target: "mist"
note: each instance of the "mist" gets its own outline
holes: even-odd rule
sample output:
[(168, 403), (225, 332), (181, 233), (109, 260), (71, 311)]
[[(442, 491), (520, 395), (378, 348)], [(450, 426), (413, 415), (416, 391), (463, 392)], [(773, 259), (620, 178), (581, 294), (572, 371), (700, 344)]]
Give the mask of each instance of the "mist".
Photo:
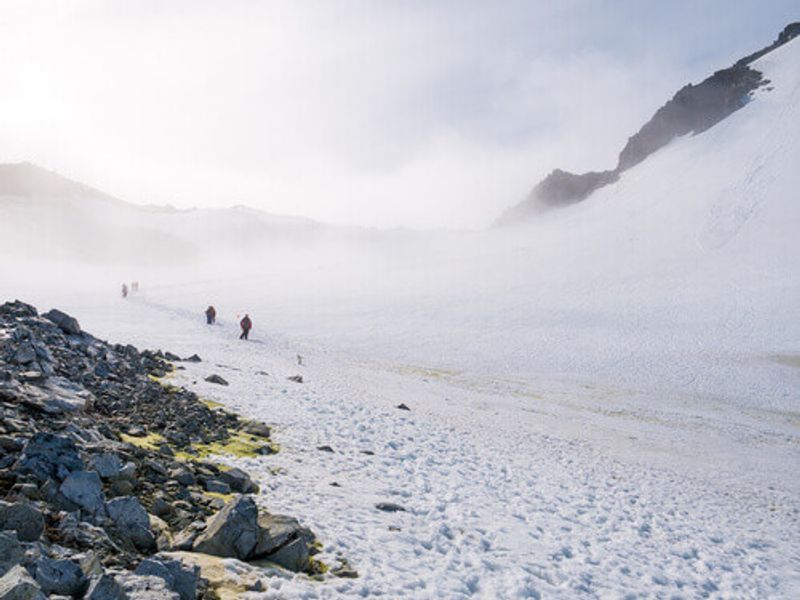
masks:
[(793, 3), (775, 3), (765, 12), (746, 2), (671, 3), (669, 9), (657, 2), (616, 4), (575, 1), (552, 3), (405, 3), (401, 5), (358, 3), (228, 2), (223, 10), (212, 2), (9, 2), (0, 8), (0, 76), (5, 83), (0, 105), (0, 153), (7, 162), (31, 161), (135, 203), (213, 208), (243, 204), (277, 214), (298, 215), (338, 224), (425, 228), (482, 228), (526, 194), (536, 182), (556, 166), (576, 171), (611, 167), (622, 144), (677, 88), (736, 58), (779, 28)]

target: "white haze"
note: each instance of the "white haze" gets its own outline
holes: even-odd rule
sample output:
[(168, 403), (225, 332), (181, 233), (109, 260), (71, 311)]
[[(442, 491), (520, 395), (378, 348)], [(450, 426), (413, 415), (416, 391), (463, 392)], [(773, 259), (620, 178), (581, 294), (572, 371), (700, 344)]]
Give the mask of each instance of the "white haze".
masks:
[(748, 2), (663, 3), (655, 2), (404, 2), (395, 4), (367, 2), (158, 2), (50, 2), (10, 0), (0, 6), (0, 155), (5, 162), (29, 160), (133, 202), (207, 207), (246, 204), (274, 213), (308, 216), (323, 221), (361, 225), (456, 228), (485, 226), (555, 166), (576, 170), (611, 167), (622, 144), (681, 84), (704, 76), (772, 38), (790, 17), (792, 2), (771, 3), (769, 10)]

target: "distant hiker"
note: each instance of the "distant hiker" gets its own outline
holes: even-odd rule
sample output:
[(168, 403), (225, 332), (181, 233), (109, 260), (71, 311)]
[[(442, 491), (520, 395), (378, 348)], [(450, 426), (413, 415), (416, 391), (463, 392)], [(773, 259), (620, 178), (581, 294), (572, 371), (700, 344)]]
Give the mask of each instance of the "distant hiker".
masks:
[(137, 281), (135, 281), (131, 283), (131, 292), (135, 293), (139, 291), (139, 282)]
[(208, 325), (214, 325), (216, 318), (216, 311), (213, 305), (209, 305), (205, 312), (206, 317)]
[(239, 339), (248, 340), (249, 333), (252, 327), (252, 322), (247, 313), (240, 322), (240, 326), (242, 330), (242, 332)]
[(128, 294), (128, 289), (127, 285), (123, 283), (122, 286), (121, 292), (123, 298), (127, 298)]

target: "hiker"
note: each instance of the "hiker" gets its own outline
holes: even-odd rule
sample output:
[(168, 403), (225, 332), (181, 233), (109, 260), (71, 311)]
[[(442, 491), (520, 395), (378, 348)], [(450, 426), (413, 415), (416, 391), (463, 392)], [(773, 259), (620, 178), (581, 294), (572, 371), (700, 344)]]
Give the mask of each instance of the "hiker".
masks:
[(244, 317), (240, 322), (242, 332), (239, 339), (247, 340), (249, 335), (249, 331), (251, 330), (252, 326), (252, 321), (246, 313)]
[(131, 284), (131, 292), (135, 293), (139, 291), (139, 282), (137, 281), (133, 281)]
[(127, 298), (128, 294), (128, 288), (126, 284), (124, 283), (123, 282), (121, 291), (123, 299), (124, 298)]
[(213, 305), (209, 305), (205, 312), (206, 317), (208, 325), (214, 325), (216, 318), (216, 311)]

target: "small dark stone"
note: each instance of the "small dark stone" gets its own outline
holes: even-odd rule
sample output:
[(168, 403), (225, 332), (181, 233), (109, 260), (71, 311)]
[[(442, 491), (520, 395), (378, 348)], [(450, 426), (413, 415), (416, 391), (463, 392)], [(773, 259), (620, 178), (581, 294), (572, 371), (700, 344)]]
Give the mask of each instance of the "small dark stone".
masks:
[(229, 385), (227, 381), (223, 378), (217, 374), (213, 374), (205, 378), (206, 383), (207, 382), (225, 386)]
[(400, 410), (410, 411), (411, 410), (406, 404), (402, 403), (396, 406), (396, 408)]
[(290, 381), (292, 381), (298, 383), (303, 383), (303, 379), (302, 375), (293, 375), (286, 378)]
[(382, 502), (375, 505), (376, 509), (386, 512), (404, 512), (407, 510), (402, 506), (394, 503), (388, 502)]
[(186, 362), (198, 363), (202, 361), (202, 359), (196, 354), (194, 354), (189, 357), (182, 360)]
[(317, 446), (317, 450), (330, 453), (334, 453), (334, 451), (332, 447), (328, 445)]

